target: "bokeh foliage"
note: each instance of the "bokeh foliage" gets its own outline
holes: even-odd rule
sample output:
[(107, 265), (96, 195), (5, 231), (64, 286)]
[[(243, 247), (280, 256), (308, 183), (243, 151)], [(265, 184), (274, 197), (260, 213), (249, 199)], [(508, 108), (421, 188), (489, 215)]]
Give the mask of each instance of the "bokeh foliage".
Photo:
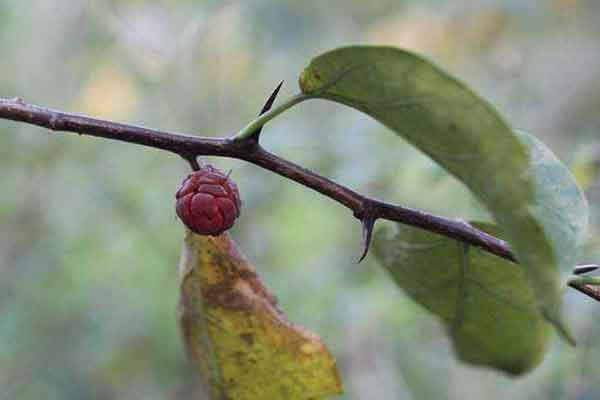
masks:
[[(411, 48), (436, 60), (498, 106), (511, 125), (537, 134), (571, 167), (586, 190), (592, 209), (592, 225), (582, 262), (600, 261), (599, 166), (600, 45), (598, 41), (600, 6), (592, 0), (504, 1), (494, 0), (461, 6), (454, 2), (423, 1), (335, 2), (97, 1), (4, 1), (0, 1), (0, 96), (21, 96), (34, 103), (165, 129), (208, 135), (231, 134), (255, 116), (267, 95), (280, 79), (287, 79), (281, 98), (296, 91), (295, 79), (308, 59), (330, 48), (355, 43), (383, 44)], [(188, 398), (194, 375), (186, 360), (176, 321), (178, 251), (184, 234), (173, 210), (173, 192), (188, 167), (175, 157), (153, 150), (91, 138), (50, 134), (38, 128), (0, 120), (0, 399), (157, 398)], [(232, 168), (244, 201), (242, 216), (232, 233), (279, 300), (289, 319), (319, 334), (338, 359), (348, 398), (534, 398), (596, 397), (599, 393), (600, 306), (572, 291), (567, 292), (565, 310), (581, 345), (574, 350), (554, 339), (549, 355), (534, 373), (516, 381), (454, 362), (441, 326), (398, 291), (372, 259), (355, 265), (361, 228), (346, 210), (323, 197), (243, 162), (214, 160), (222, 169)], [(301, 105), (267, 126), (262, 137), (268, 148), (372, 196), (450, 216), (479, 219), (487, 216), (462, 186), (408, 145), (365, 116), (339, 106), (316, 101)]]

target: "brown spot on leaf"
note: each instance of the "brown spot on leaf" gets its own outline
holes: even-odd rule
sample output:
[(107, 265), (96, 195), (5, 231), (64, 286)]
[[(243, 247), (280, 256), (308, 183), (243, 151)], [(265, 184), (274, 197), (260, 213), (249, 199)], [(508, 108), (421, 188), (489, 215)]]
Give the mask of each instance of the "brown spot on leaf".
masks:
[(200, 375), (214, 397), (248, 399), (280, 398), (283, 392), (286, 398), (317, 398), (341, 392), (340, 380), (334, 360), (316, 336), (287, 321), (282, 313), (276, 306), (276, 299), (261, 282), (254, 269), (239, 252), (227, 234), (215, 237), (187, 234), (180, 267), (182, 273), (181, 282), (180, 321), (187, 350), (198, 367)]
[(242, 340), (250, 346), (252, 346), (254, 342), (254, 335), (251, 333), (243, 333), (239, 335)]

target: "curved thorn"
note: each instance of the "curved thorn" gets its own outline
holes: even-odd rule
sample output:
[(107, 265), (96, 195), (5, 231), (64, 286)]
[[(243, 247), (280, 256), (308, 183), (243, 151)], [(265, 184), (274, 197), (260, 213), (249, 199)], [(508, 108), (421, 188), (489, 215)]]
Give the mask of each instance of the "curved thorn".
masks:
[(581, 265), (574, 268), (573, 273), (573, 274), (578, 275), (580, 275), (588, 273), (596, 270), (600, 268), (600, 266), (594, 264), (591, 264), (587, 265)]
[(363, 250), (361, 255), (357, 263), (362, 262), (368, 253), (370, 246), (372, 235), (373, 230), (376, 219), (371, 216), (367, 215), (361, 219), (362, 227), (362, 244)]
[[(263, 106), (259, 114), (259, 116), (265, 113), (271, 109), (274, 102), (284, 82), (283, 79), (274, 90), (269, 97)], [(262, 126), (256, 130), (252, 135), (251, 138), (256, 141), (258, 141), (258, 138), (261, 132), (263, 127)]]

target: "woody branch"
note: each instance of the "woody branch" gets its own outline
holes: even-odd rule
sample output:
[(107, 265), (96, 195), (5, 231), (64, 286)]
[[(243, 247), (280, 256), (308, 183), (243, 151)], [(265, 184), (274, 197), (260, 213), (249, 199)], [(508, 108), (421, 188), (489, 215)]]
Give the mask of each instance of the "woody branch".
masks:
[[(258, 139), (262, 125), (257, 127), (255, 133), (243, 137), (219, 138), (202, 137), (162, 131), (139, 126), (98, 119), (78, 114), (69, 113), (29, 104), (20, 98), (0, 98), (0, 118), (39, 126), (55, 131), (69, 132), (132, 143), (167, 151), (177, 155), (188, 161), (194, 170), (198, 168), (196, 157), (201, 156), (218, 156), (243, 160), (278, 174), (316, 191), (347, 207), (361, 221), (363, 228), (363, 247), (362, 260), (367, 253), (374, 224), (377, 219), (390, 220), (417, 227), (478, 247), (490, 253), (511, 261), (519, 263), (507, 242), (476, 229), (464, 221), (434, 215), (426, 212), (388, 203), (365, 196), (301, 166), (280, 157), (268, 151), (261, 146)], [(569, 286), (600, 302), (600, 293), (585, 283), (570, 282)], [(280, 86), (278, 86), (264, 106), (262, 114), (270, 109)], [(585, 273), (596, 266), (586, 266), (578, 269), (586, 268)], [(305, 99), (297, 97), (291, 101), (296, 103)]]

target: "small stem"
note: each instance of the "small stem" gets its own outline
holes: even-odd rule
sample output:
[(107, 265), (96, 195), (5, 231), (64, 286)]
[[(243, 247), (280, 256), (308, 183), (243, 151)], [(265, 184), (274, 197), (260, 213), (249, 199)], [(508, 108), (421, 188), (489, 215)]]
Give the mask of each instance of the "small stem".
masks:
[(599, 302), (600, 302), (600, 291), (591, 287), (587, 285), (583, 285), (575, 283), (568, 283), (568, 286), (589, 297)]
[(200, 170), (200, 165), (198, 162), (196, 157), (190, 157), (187, 161), (189, 162), (190, 166), (193, 171), (197, 171)]
[(231, 138), (235, 141), (240, 141), (247, 139), (253, 135), (255, 131), (259, 129), (269, 121), (293, 106), (314, 97), (304, 94), (297, 94), (269, 111), (261, 115), (252, 121), (238, 132), (238, 133)]
[(575, 276), (568, 279), (567, 283), (569, 286), (576, 285), (581, 285), (600, 286), (600, 277), (594, 276), (593, 277), (589, 276)]

